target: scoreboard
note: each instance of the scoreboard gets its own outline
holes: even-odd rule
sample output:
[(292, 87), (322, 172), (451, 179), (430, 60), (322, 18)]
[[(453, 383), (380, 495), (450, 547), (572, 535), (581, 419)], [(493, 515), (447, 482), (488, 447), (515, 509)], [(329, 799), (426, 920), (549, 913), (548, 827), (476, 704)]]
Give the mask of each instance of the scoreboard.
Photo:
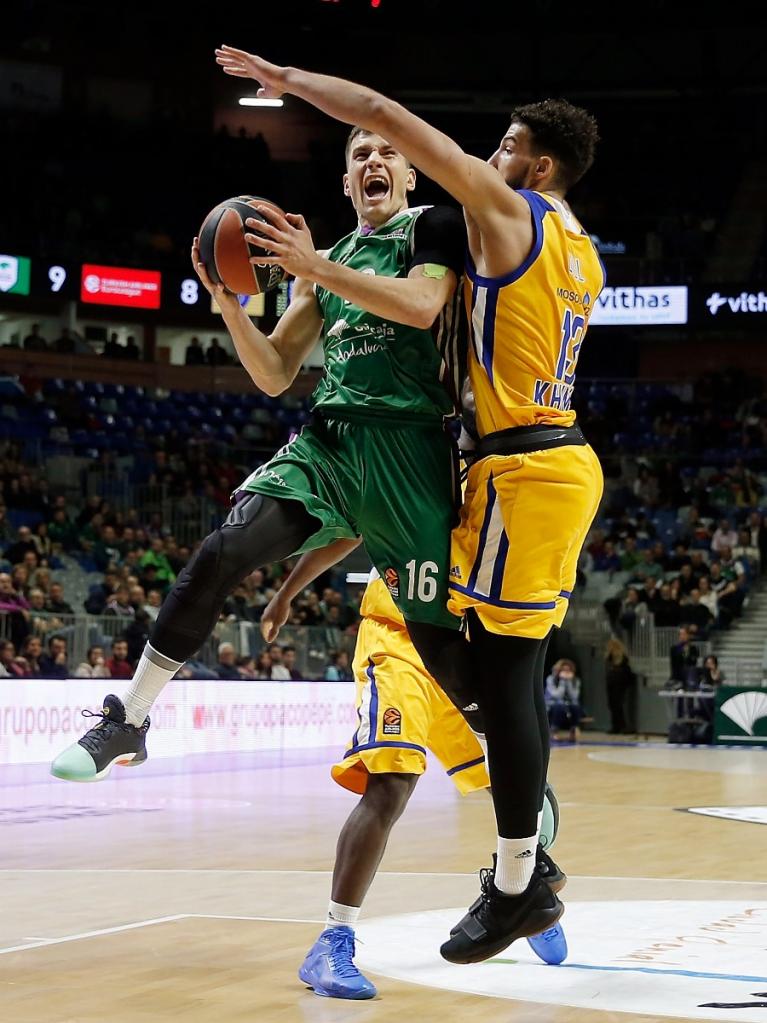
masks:
[[(52, 259), (31, 259), (23, 255), (0, 255), (0, 299), (4, 293), (23, 295), (35, 298), (58, 296), (88, 305), (154, 310), (168, 315), (193, 311), (203, 314), (219, 313), (218, 307), (194, 273), (155, 270), (148, 268), (123, 267)], [(260, 317), (270, 312), (280, 316), (289, 301), (290, 285), (282, 283), (277, 291), (266, 296), (241, 296), (241, 303), (251, 317)]]

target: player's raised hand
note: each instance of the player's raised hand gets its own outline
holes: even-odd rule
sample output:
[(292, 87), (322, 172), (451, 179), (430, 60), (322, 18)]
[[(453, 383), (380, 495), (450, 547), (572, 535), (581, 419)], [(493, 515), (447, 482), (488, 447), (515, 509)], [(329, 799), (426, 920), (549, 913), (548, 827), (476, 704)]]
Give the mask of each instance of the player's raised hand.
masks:
[(224, 44), (215, 50), (216, 61), (223, 69), (225, 73), (237, 77), (254, 79), (261, 84), (256, 95), (265, 98), (279, 98), (286, 90), (286, 74), (288, 69), (271, 63), (254, 54)]
[(245, 238), (248, 242), (268, 248), (270, 255), (266, 257), (259, 255), (252, 258), (251, 262), (260, 264), (279, 265), (289, 274), (309, 280), (312, 280), (312, 271), (322, 259), (315, 249), (311, 233), (303, 217), (296, 214), (284, 214), (269, 206), (256, 206), (257, 211), (266, 219), (266, 223), (249, 217), (245, 222), (246, 226), (254, 229), (254, 233), (246, 233)]
[(282, 627), (287, 621), (290, 614), (290, 600), (281, 597), (279, 590), (265, 608), (260, 621), (260, 628), (262, 636), (267, 643), (271, 643), (276, 640)]

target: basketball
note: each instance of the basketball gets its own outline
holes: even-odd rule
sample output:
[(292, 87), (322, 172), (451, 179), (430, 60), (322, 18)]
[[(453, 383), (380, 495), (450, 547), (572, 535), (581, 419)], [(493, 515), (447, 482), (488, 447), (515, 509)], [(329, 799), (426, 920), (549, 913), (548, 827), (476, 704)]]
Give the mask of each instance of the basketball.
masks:
[(255, 207), (259, 205), (266, 205), (282, 213), (281, 209), (269, 200), (249, 195), (243, 195), (228, 199), (217, 205), (206, 217), (199, 231), (199, 244), (200, 256), (212, 281), (223, 284), (229, 291), (244, 295), (257, 295), (273, 289), (283, 281), (285, 273), (281, 267), (250, 262), (250, 258), (269, 255), (269, 249), (246, 242), (245, 233), (258, 233), (256, 228), (248, 228), (244, 222), (250, 217), (266, 223), (265, 219)]

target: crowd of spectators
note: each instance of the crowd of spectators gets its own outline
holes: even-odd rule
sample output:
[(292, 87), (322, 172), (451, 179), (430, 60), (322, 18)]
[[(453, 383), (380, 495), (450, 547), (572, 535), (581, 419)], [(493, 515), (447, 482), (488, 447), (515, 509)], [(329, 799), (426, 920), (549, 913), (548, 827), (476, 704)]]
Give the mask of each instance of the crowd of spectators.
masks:
[[(163, 524), (160, 513), (143, 514), (135, 509), (120, 511), (98, 496), (91, 496), (73, 510), (64, 494), (52, 494), (45, 479), (25, 470), (13, 445), (5, 445), (0, 462), (0, 612), (4, 636), (0, 666), (0, 674), (22, 677), (96, 677), (129, 678), (158, 615), (166, 593), (192, 554), (193, 545), (180, 544)], [(287, 626), (307, 625), (319, 628), (323, 645), (330, 652), (325, 678), (349, 678), (347, 653), (337, 653), (345, 634), (355, 634), (359, 608), (332, 585), (333, 573), (327, 573), (293, 602)], [(214, 668), (195, 661), (187, 665), (187, 677), (206, 677), (283, 680), (299, 677), (295, 647), (273, 644), (262, 652), (257, 663), (250, 656), (239, 656), (231, 644), (221, 643)], [(258, 623), (266, 606), (291, 572), (294, 562), (288, 561), (254, 570), (227, 598), (220, 617), (220, 626), (241, 622)], [(93, 645), (80, 665), (70, 662), (66, 633), (74, 615), (87, 614), (115, 620), (109, 627), (111, 643)], [(151, 453), (143, 478), (179, 491), (187, 468), (176, 466), (161, 449)], [(217, 464), (219, 480), (215, 496), (223, 510), (237, 472)], [(79, 601), (67, 588), (73, 585), (72, 561), (80, 578), (88, 578), (89, 586)]]

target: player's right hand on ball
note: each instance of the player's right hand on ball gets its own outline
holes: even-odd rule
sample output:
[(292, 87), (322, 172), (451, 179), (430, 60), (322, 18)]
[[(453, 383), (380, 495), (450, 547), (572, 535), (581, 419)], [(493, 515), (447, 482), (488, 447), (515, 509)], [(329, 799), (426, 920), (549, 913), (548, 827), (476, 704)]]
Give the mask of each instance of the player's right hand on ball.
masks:
[(235, 309), (241, 308), (237, 295), (227, 290), (223, 284), (214, 284), (209, 275), (200, 257), (199, 244), (199, 238), (195, 237), (192, 245), (191, 256), (194, 269), (203, 285), (214, 298), (223, 312), (230, 308)]
[(277, 638), (282, 627), (287, 622), (290, 612), (290, 602), (281, 598), (278, 592), (268, 604), (264, 610), (260, 623), (260, 628), (263, 639), (268, 643), (274, 642)]

